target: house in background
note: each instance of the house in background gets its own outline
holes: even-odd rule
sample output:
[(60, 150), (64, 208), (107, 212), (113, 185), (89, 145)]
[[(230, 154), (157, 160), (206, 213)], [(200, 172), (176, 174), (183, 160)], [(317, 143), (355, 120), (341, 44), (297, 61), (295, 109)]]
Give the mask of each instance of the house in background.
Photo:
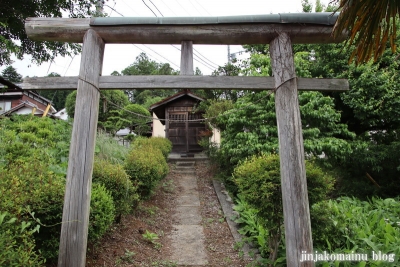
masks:
[[(204, 149), (199, 144), (200, 139), (203, 137), (210, 136), (208, 128), (202, 119), (203, 119), (203, 112), (195, 112), (195, 106), (206, 99), (204, 99), (187, 90), (184, 90), (152, 105), (150, 109), (153, 115), (152, 136), (159, 136), (167, 138), (171, 141), (173, 146), (172, 151), (178, 153), (199, 152)], [(219, 136), (219, 131), (214, 130), (215, 134)], [(219, 137), (214, 136), (214, 139), (219, 139)]]
[[(5, 80), (1, 78), (0, 83), (4, 85), (2, 89), (0, 88), (0, 115), (23, 114), (33, 114), (37, 116), (42, 116), (45, 112), (47, 107), (49, 106), (48, 115), (52, 114), (57, 111), (51, 106), (51, 101), (41, 96), (33, 91), (24, 91), (16, 85)], [(4, 90), (5, 86), (9, 87)]]
[(55, 117), (62, 120), (68, 120), (68, 115), (66, 111), (66, 108), (64, 108), (54, 114), (52, 115)]
[[(32, 91), (25, 91), (11, 90), (7, 89), (7, 91), (0, 94), (0, 114), (4, 115), (19, 114), (32, 114), (32, 113), (36, 116), (41, 116), (44, 114), (47, 107), (51, 102), (51, 101), (37, 94)], [(57, 111), (51, 105), (48, 114), (52, 114)]]

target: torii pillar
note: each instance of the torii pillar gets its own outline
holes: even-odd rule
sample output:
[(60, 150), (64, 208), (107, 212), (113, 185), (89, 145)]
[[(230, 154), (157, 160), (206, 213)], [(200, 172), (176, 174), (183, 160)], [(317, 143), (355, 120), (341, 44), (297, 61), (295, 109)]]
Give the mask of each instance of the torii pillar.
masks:
[[(188, 76), (192, 76), (194, 75), (193, 64), (193, 42), (191, 41), (182, 41), (181, 44), (181, 52), (180, 71), (180, 75)], [(186, 137), (185, 140), (186, 153), (189, 153), (189, 140), (188, 136), (189, 126), (188, 117), (185, 122), (185, 133)]]
[(313, 249), (309, 206), (306, 175), (303, 140), (301, 120), (298, 100), (297, 81), (295, 70), (291, 40), (287, 33), (280, 33), (270, 44), (270, 54), (273, 74), (275, 81), (275, 104), (279, 142), (280, 168), (281, 178), (282, 198), (284, 217), (285, 235), (287, 262), (287, 266), (314, 266), (313, 261), (300, 262), (302, 252), (312, 253)]
[(59, 252), (58, 267), (72, 267), (85, 266), (89, 219), (92, 181), (92, 175), (97, 127), (100, 91), (99, 86), (99, 79), (102, 69), (104, 49), (105, 44), (102, 39), (98, 36), (94, 30), (90, 29), (84, 34), (76, 101), (75, 112), (68, 164), (66, 188), (63, 211)]

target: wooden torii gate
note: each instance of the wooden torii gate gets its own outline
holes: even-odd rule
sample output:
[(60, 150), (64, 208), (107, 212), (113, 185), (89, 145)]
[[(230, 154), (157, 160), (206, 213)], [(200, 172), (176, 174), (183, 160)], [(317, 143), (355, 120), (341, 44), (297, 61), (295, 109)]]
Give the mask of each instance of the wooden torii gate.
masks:
[[(292, 48), (292, 43), (327, 43), (344, 41), (345, 34), (334, 40), (330, 32), (338, 16), (330, 13), (287, 14), (223, 17), (151, 18), (144, 17), (130, 18), (87, 18), (77, 19), (55, 18), (27, 18), (25, 26), (27, 34), (31, 39), (39, 41), (55, 41), (83, 43), (82, 54), (79, 77), (47, 78), (36, 78), (26, 79), (22, 85), (24, 89), (55, 89), (78, 90), (69, 158), (58, 262), (59, 267), (79, 267), (85, 265), (91, 188), (91, 182), (100, 91), (104, 89), (148, 89), (152, 88), (223, 89), (276, 90), (275, 101), (278, 131), (287, 262), (287, 266), (314, 266), (314, 262), (300, 262), (302, 252), (312, 253), (312, 243), (302, 131), (297, 90), (318, 90), (341, 91), (348, 90), (348, 84), (346, 80), (296, 78)], [(101, 77), (105, 43), (168, 44), (182, 44), (182, 53), (192, 58), (192, 44), (269, 44), (274, 77), (206, 77), (184, 76), (119, 76)], [(181, 70), (183, 75), (193, 75), (193, 64), (187, 59), (181, 61)]]

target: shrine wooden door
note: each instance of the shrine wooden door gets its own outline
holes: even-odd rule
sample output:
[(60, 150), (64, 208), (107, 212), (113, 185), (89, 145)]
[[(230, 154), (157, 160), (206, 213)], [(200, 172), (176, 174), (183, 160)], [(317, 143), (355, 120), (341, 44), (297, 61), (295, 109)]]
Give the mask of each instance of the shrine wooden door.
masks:
[(172, 151), (181, 153), (194, 152), (201, 151), (202, 149), (198, 143), (200, 139), (200, 132), (205, 130), (204, 122), (196, 120), (201, 119), (201, 114), (193, 114), (187, 111), (185, 112), (170, 112), (168, 115), (168, 125), (167, 129), (168, 133), (168, 138), (172, 143), (173, 146)]

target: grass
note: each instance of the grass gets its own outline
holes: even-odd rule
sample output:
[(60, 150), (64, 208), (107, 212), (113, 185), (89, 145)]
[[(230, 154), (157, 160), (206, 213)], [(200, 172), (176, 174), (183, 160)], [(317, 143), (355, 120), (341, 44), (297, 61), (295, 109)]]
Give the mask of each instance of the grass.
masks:
[(125, 249), (125, 253), (124, 255), (119, 257), (116, 261), (116, 265), (118, 266), (124, 262), (130, 263), (134, 263), (134, 261), (133, 257), (135, 254), (135, 253), (127, 249)]
[(167, 193), (173, 193), (175, 189), (175, 187), (173, 183), (173, 180), (165, 180), (162, 184), (163, 191)]
[(125, 159), (129, 153), (130, 149), (126, 147), (119, 144), (118, 141), (113, 138), (108, 134), (99, 131), (97, 134), (96, 140), (95, 155), (101, 159), (107, 160), (111, 162), (119, 164), (123, 164)]
[(156, 241), (159, 240), (159, 235), (155, 233), (149, 232), (147, 229), (146, 231), (142, 236), (145, 240), (153, 244), (155, 249), (160, 249), (162, 245), (160, 245), (162, 244)]

